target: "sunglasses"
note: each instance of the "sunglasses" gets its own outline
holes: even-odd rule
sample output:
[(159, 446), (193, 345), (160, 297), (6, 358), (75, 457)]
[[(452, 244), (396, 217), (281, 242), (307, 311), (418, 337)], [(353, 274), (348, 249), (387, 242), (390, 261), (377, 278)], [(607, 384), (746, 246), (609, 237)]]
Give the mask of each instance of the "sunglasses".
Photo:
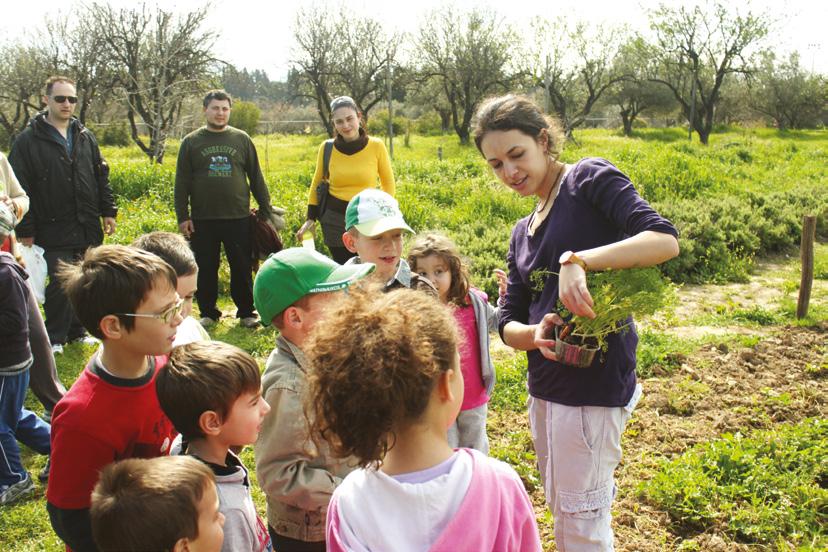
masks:
[(57, 103), (61, 104), (67, 101), (71, 104), (76, 104), (78, 101), (78, 96), (55, 95), (57, 96), (52, 96), (52, 99)]
[(168, 325), (175, 317), (181, 313), (184, 302), (184, 299), (179, 299), (174, 305), (162, 312), (157, 314), (131, 313), (116, 313), (117, 316), (138, 317), (154, 318), (159, 320)]

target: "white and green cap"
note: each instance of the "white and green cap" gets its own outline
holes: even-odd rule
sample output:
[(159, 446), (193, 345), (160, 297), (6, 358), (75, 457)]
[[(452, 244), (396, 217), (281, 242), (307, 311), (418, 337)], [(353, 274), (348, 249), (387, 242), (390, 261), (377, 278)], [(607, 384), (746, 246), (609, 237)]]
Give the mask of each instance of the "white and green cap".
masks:
[(399, 207), (397, 200), (389, 194), (379, 189), (369, 188), (362, 191), (352, 198), (348, 204), (345, 215), (345, 230), (355, 227), (362, 234), (368, 236), (375, 236), (390, 230), (399, 229), (414, 233), (405, 221)]

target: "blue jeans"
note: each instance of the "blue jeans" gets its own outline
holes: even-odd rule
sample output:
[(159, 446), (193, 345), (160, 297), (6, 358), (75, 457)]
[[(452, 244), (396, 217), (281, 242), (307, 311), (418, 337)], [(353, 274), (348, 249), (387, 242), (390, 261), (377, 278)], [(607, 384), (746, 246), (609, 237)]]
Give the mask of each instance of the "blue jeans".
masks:
[(20, 452), (17, 442), (18, 440), (39, 453), (48, 455), (50, 451), (50, 426), (33, 413), (23, 407), (25, 396), (29, 381), (29, 370), (13, 376), (0, 376), (0, 486), (13, 485), (26, 479), (27, 473), (20, 460)]

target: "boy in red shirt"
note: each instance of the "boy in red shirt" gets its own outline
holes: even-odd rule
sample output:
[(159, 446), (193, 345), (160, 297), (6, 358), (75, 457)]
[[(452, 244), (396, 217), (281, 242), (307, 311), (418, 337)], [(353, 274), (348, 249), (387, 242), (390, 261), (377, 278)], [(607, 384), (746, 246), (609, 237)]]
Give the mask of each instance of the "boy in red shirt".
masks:
[(181, 317), (182, 301), (176, 293), (177, 278), (174, 270), (157, 256), (127, 246), (106, 245), (87, 250), (81, 263), (64, 267), (60, 275), (65, 292), (84, 327), (103, 342), (70, 390), (55, 408), (52, 420), (52, 465), (46, 498), (51, 524), (58, 536), (75, 552), (97, 549), (93, 541), (89, 516), (90, 496), (101, 470), (113, 461), (136, 457), (149, 458), (168, 454), (171, 443), (176, 434), (172, 424), (160, 408), (155, 391), (156, 373), (168, 361), (165, 355), (170, 352)]

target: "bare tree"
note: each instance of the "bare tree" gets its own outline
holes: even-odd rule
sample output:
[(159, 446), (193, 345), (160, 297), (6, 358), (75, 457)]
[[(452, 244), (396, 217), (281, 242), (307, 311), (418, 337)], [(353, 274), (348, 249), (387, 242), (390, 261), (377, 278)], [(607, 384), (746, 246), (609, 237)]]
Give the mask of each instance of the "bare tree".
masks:
[(0, 48), (0, 125), (10, 141), (25, 128), (31, 118), (41, 107), (41, 98), (46, 78), (54, 71), (44, 50), (38, 46), (19, 43), (10, 43)]
[(425, 78), (436, 79), (450, 111), (452, 126), (463, 144), (469, 143), (471, 119), (478, 104), (488, 95), (508, 88), (513, 80), (509, 64), (511, 47), (515, 42), (515, 33), (492, 12), (477, 9), (461, 14), (447, 7), (430, 13), (421, 25), (417, 39), (417, 61), (421, 75)]
[[(293, 74), (293, 87), (297, 96), (309, 99), (315, 103), (318, 114), (328, 133), (332, 135), (331, 115), (329, 105), (333, 97), (342, 94), (351, 95), (366, 118), (373, 107), (387, 97), (385, 74), (387, 63), (394, 63), (401, 40), (399, 35), (386, 33), (380, 22), (369, 17), (354, 17), (352, 9), (341, 5), (337, 8), (321, 4), (298, 10), (294, 26)], [(347, 25), (335, 24), (347, 21)]]
[[(183, 101), (206, 88), (206, 81), (218, 60), (211, 53), (217, 34), (203, 29), (209, 5), (179, 16), (159, 8), (150, 11), (146, 6), (116, 10), (105, 4), (94, 4), (90, 6), (92, 23), (106, 46), (101, 54), (117, 69), (117, 83), (126, 106), (132, 139), (148, 157), (158, 163), (163, 161), (168, 133), (179, 118)], [(145, 143), (139, 132), (138, 116), (149, 132), (149, 144)]]
[(297, 13), (293, 30), (295, 43), (292, 62), (294, 69), (291, 73), (294, 95), (315, 101), (317, 112), (329, 136), (333, 135), (329, 104), (331, 100), (336, 62), (335, 58), (337, 29), (334, 24), (335, 20), (324, 6), (319, 5), (301, 9)]
[(649, 79), (667, 87), (680, 104), (691, 129), (698, 133), (701, 143), (707, 145), (714, 121), (714, 111), (719, 100), (722, 85), (728, 75), (735, 73), (749, 73), (751, 69), (747, 59), (751, 49), (761, 43), (768, 33), (770, 22), (766, 15), (732, 13), (721, 3), (715, 2), (706, 9), (698, 6), (691, 8), (682, 6), (673, 8), (663, 5), (651, 14), (651, 26), (656, 36), (649, 50)]
[(535, 37), (529, 57), (533, 64), (529, 70), (535, 84), (545, 90), (548, 110), (556, 113), (561, 120), (567, 135), (571, 137), (573, 130), (583, 124), (604, 93), (612, 86), (628, 76), (618, 71), (619, 67), (612, 64), (612, 60), (617, 56), (621, 42), (622, 29), (609, 29), (601, 26), (591, 27), (581, 21), (571, 27), (563, 18), (553, 22), (537, 18), (533, 23)]
[(106, 57), (101, 55), (105, 48), (104, 40), (92, 23), (92, 18), (69, 16), (46, 17), (43, 31), (39, 34), (38, 43), (42, 45), (51, 65), (60, 73), (69, 76), (75, 80), (80, 103), (76, 112), (81, 123), (85, 124), (91, 107), (96, 103), (102, 103), (112, 98), (117, 74), (106, 61)]

